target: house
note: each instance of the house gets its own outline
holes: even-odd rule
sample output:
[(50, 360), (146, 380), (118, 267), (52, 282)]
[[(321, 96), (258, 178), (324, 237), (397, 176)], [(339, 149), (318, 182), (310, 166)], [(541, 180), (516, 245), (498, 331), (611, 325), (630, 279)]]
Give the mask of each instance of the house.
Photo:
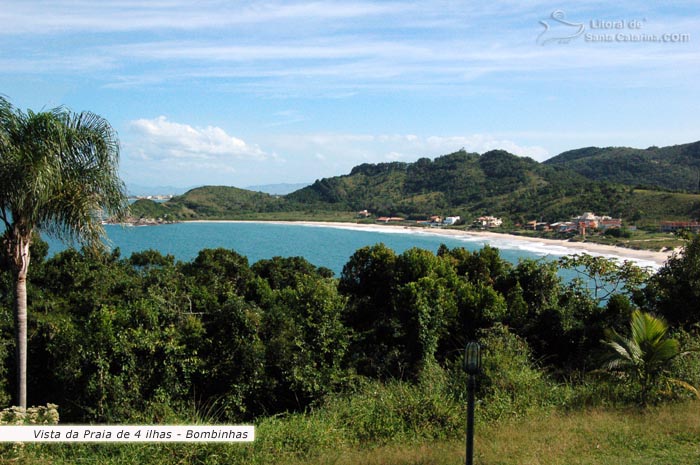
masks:
[(503, 222), (501, 218), (490, 216), (481, 216), (474, 221), (475, 224), (481, 227), (489, 228), (493, 228), (500, 227)]
[(700, 222), (696, 221), (662, 221), (660, 227), (661, 231), (666, 232), (672, 232), (680, 230), (689, 230), (693, 232), (700, 232)]
[(357, 212), (357, 217), (363, 218), (367, 218), (371, 216), (371, 213), (367, 212), (369, 211), (365, 209), (366, 210), (364, 210)]
[(587, 212), (582, 215), (578, 217), (574, 218), (574, 222), (576, 223), (579, 230), (584, 229), (596, 229), (598, 226), (599, 217), (598, 217), (591, 212)]
[(448, 216), (443, 220), (443, 224), (448, 225), (453, 225), (460, 221), (461, 220), (460, 216)]
[(375, 220), (378, 222), (388, 223), (391, 222), (396, 222), (405, 221), (405, 218), (399, 217), (379, 217)]
[(622, 229), (622, 222), (621, 218), (613, 218), (604, 216), (600, 220), (598, 226), (599, 230), (605, 231), (609, 229)]
[(622, 222), (621, 218), (613, 218), (609, 216), (597, 216), (591, 212), (587, 212), (582, 215), (573, 219), (573, 222), (576, 223), (576, 227), (580, 234), (585, 235), (587, 229), (598, 229), (604, 231), (609, 229), (620, 228), (622, 227)]
[(575, 223), (570, 221), (565, 222), (560, 222), (552, 223), (550, 226), (551, 229), (559, 233), (564, 233), (575, 232), (577, 231), (577, 227)]

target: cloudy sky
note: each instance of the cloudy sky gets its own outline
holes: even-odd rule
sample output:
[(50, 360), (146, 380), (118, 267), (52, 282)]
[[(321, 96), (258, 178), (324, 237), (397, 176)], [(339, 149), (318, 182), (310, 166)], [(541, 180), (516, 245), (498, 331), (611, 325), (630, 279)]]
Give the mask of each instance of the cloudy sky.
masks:
[(431, 158), (463, 148), (481, 153), (497, 147), (542, 161), (565, 150), (587, 146), (631, 146), (670, 145), (700, 140), (700, 8), (696, 1), (590, 1), (560, 2), (538, 1), (278, 1), (67, 1), (4, 0), (0, 13), (0, 92), (19, 108), (37, 111), (63, 105), (76, 111), (89, 110), (106, 117), (118, 131), (122, 144), (121, 173), (126, 182), (150, 185), (190, 186), (207, 184), (244, 185), (309, 182), (322, 177), (343, 174), (359, 163)]

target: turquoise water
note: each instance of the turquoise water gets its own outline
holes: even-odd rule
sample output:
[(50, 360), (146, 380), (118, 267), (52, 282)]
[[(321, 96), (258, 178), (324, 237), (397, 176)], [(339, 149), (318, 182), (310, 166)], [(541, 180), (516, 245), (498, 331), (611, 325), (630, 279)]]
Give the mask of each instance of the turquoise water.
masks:
[[(351, 255), (358, 249), (365, 246), (383, 243), (398, 253), (415, 246), (435, 252), (442, 243), (450, 247), (464, 247), (469, 250), (478, 250), (487, 243), (483, 237), (469, 236), (449, 236), (401, 228), (343, 229), (342, 225), (334, 227), (265, 223), (212, 223), (201, 222), (154, 226), (130, 227), (115, 225), (105, 225), (111, 248), (119, 247), (122, 257), (127, 257), (136, 251), (155, 249), (164, 254), (170, 254), (183, 261), (189, 261), (196, 257), (200, 249), (221, 247), (234, 250), (247, 257), (250, 263), (276, 256), (302, 256), (315, 265), (330, 268), (338, 276)], [(503, 258), (516, 264), (519, 259), (549, 257), (553, 258), (574, 252), (564, 246), (559, 247), (537, 243), (514, 240), (505, 236), (488, 242), (492, 246), (499, 248)], [(49, 239), (50, 255), (66, 248), (65, 244)]]
[[(111, 248), (119, 248), (123, 257), (127, 257), (136, 251), (155, 249), (164, 254), (173, 254), (178, 260), (191, 261), (201, 249), (222, 247), (234, 250), (247, 257), (250, 263), (276, 256), (302, 256), (315, 265), (327, 267), (339, 275), (344, 265), (356, 250), (365, 246), (383, 243), (398, 253), (413, 247), (423, 248), (435, 252), (442, 243), (450, 247), (464, 247), (470, 250), (481, 249), (485, 243), (482, 239), (463, 239), (440, 235), (411, 231), (400, 228), (387, 232), (376, 229), (361, 230), (286, 224), (254, 223), (213, 223), (180, 223), (168, 225), (133, 227), (110, 225), (105, 226)], [(535, 251), (502, 249), (501, 254), (506, 259), (514, 263), (520, 258), (539, 258), (545, 254)], [(48, 239), (51, 255), (65, 249), (66, 245), (56, 240)]]

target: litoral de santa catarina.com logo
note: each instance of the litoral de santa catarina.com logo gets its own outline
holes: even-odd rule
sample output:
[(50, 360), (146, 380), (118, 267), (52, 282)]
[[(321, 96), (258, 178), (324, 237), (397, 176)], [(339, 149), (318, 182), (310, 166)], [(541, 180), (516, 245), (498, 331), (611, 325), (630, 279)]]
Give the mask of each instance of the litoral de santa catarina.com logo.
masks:
[(538, 22), (544, 28), (537, 37), (536, 43), (543, 46), (553, 44), (567, 44), (573, 41), (581, 41), (595, 43), (637, 43), (641, 42), (656, 43), (686, 43), (690, 41), (690, 35), (686, 33), (676, 33), (666, 32), (658, 33), (645, 31), (648, 22), (646, 18), (634, 19), (592, 19), (586, 22), (582, 22), (568, 19), (565, 12), (561, 10), (555, 10), (545, 19)]

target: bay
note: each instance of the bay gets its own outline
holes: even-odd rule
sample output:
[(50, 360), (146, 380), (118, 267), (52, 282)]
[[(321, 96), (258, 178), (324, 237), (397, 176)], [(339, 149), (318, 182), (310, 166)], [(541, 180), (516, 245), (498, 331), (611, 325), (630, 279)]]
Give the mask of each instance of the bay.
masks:
[[(456, 237), (400, 228), (347, 229), (340, 225), (336, 227), (292, 224), (242, 222), (185, 222), (167, 225), (132, 227), (116, 225), (105, 225), (109, 246), (113, 249), (119, 247), (122, 257), (129, 257), (133, 252), (154, 249), (164, 254), (172, 254), (177, 260), (189, 261), (195, 258), (201, 249), (221, 247), (234, 250), (247, 257), (250, 263), (276, 256), (288, 257), (302, 256), (315, 265), (329, 268), (338, 276), (352, 254), (361, 247), (383, 243), (398, 254), (414, 246), (436, 252), (442, 243), (451, 248), (463, 247), (471, 251), (481, 249), (487, 242), (483, 238), (472, 236)], [(561, 251), (531, 243), (521, 243), (517, 241), (493, 240), (489, 243), (499, 249), (503, 258), (515, 264), (519, 259), (550, 257), (555, 258), (566, 253), (563, 247)], [(65, 249), (67, 245), (49, 238), (50, 256)]]

